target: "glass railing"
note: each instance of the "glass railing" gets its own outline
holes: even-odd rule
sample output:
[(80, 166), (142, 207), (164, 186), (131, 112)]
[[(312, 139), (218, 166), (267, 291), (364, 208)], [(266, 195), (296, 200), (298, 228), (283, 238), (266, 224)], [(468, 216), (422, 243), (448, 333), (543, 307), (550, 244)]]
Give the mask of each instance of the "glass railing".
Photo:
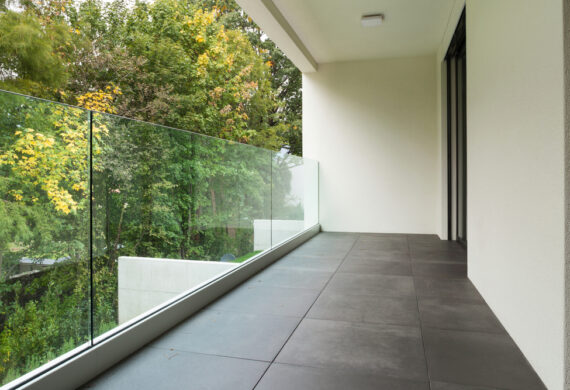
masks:
[(316, 161), (188, 132), (0, 91), (0, 385), (13, 381), (64, 355), (88, 349), (122, 327), (129, 326), (166, 303), (215, 279), (318, 223), (318, 167)]

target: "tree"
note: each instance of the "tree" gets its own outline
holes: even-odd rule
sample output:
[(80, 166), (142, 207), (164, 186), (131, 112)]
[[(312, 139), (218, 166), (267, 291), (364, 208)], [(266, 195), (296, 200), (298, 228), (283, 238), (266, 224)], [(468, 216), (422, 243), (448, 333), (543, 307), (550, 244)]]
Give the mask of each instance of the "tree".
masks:
[[(294, 91), (300, 77), (262, 33), (235, 5), (208, 4), (189, 0), (161, 0), (129, 6), (123, 1), (32, 0), (23, 2), (21, 13), (0, 8), (0, 87), (81, 106), (77, 108), (0, 92), (0, 360), (0, 381), (12, 378), (117, 325), (117, 259), (122, 255), (218, 261), (223, 254), (245, 255), (253, 251), (253, 220), (269, 218), (273, 204), (287, 203), (291, 179), (290, 160), (274, 151), (300, 149), (294, 134), (300, 134), (299, 94)], [(21, 257), (62, 260), (60, 264), (30, 275), (18, 275)], [(291, 200), (286, 206), (272, 210), (298, 218), (299, 208)], [(253, 148), (242, 143), (273, 149)]]
[(285, 140), (283, 146), (295, 155), (302, 156), (302, 76), (300, 71), (264, 33), (250, 17), (245, 14), (234, 0), (199, 0), (200, 6), (207, 9), (216, 9), (221, 13), (220, 20), (227, 28), (241, 31), (246, 35), (257, 52), (271, 68), (271, 84), (277, 95), (276, 100), (280, 103), (273, 108), (273, 112), (267, 116), (272, 126), (276, 127), (276, 133)]
[(34, 15), (28, 12), (20, 13), (6, 10), (0, 12), (0, 85), (4, 88), (46, 97), (54, 97), (53, 91), (66, 84), (67, 78), (65, 59), (67, 52), (66, 45), (70, 38), (67, 27), (59, 22), (47, 25), (42, 25), (39, 19)]

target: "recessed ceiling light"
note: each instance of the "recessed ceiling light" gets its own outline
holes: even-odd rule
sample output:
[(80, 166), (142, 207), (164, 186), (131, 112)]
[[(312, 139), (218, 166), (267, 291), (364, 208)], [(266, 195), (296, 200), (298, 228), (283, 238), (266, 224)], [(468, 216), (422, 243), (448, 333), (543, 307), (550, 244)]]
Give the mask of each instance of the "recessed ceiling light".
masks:
[(378, 13), (380, 14), (373, 14), (363, 15), (361, 18), (361, 25), (364, 27), (373, 27), (378, 26), (382, 24), (384, 20), (384, 14)]

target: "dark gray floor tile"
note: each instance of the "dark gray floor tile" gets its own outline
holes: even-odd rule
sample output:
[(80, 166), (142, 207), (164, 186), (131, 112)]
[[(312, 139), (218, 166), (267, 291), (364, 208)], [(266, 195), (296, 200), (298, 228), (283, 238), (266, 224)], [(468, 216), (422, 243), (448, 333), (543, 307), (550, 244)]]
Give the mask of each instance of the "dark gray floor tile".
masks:
[(371, 258), (347, 258), (343, 263), (337, 272), (363, 273), (368, 274), (381, 274), (392, 275), (411, 276), (412, 274), (411, 262), (393, 261), (384, 261)]
[(326, 245), (318, 245), (320, 246), (313, 247), (309, 246), (305, 247), (300, 247), (291, 252), (290, 255), (320, 257), (336, 259), (340, 258), (340, 259), (344, 258), (350, 249), (350, 247), (343, 248), (345, 247), (340, 248), (330, 247)]
[(372, 250), (395, 251), (401, 251), (406, 252), (409, 250), (408, 243), (406, 238), (386, 238), (382, 239), (370, 240), (365, 240), (359, 239), (354, 245), (353, 250)]
[(280, 363), (337, 369), (355, 370), (355, 372), (389, 376), (422, 381), (427, 381), (426, 365), (419, 328), (413, 327), (316, 320), (312, 319), (304, 319), (276, 359)]
[(251, 390), (267, 368), (269, 363), (175, 351), (168, 351), (152, 348), (147, 348), (134, 355), (85, 387), (106, 390), (170, 390), (189, 389), (228, 390)]
[(300, 318), (276, 316), (261, 314), (253, 314), (221, 311), (205, 310), (194, 316), (160, 338), (151, 345), (154, 347), (224, 356), (267, 361), (271, 361), (284, 344), (300, 321)]
[(440, 236), (433, 234), (408, 234), (406, 235), (410, 244), (415, 243), (422, 243), (427, 242), (427, 243), (443, 241), (438, 237)]
[(332, 272), (336, 271), (342, 262), (344, 257), (330, 257), (316, 256), (302, 255), (291, 253), (276, 262), (271, 268), (294, 268), (308, 270), (315, 270), (325, 272)]
[(389, 238), (396, 239), (407, 239), (408, 234), (402, 233), (359, 233), (358, 237), (360, 241), (370, 240), (385, 239)]
[(336, 292), (328, 290), (323, 293), (317, 300), (307, 315), (308, 318), (348, 321), (353, 322), (362, 322), (392, 324), (419, 326), (419, 317), (416, 298), (412, 297), (401, 298), (370, 295), (348, 295), (343, 292)]
[(409, 253), (405, 251), (378, 250), (356, 250), (352, 249), (348, 254), (345, 259), (373, 259), (383, 261), (388, 261), (411, 262), (411, 257)]
[(314, 237), (317, 239), (328, 238), (336, 240), (357, 240), (360, 234), (359, 233), (345, 232), (321, 232), (316, 236)]
[(327, 282), (332, 276), (334, 272), (327, 272), (293, 268), (283, 268), (269, 267), (269, 268), (252, 277), (247, 283), (248, 284), (264, 286), (283, 287), (290, 288), (300, 288), (322, 290)]
[(539, 379), (510, 338), (505, 334), (498, 334), (458, 331), (442, 330), (430, 328), (423, 328), (423, 337), (431, 380), (437, 381), (477, 386), (497, 387), (502, 389), (523, 390), (532, 390), (545, 389)]
[(414, 282), (416, 290), (418, 296), (423, 297), (444, 297), (480, 302), (484, 302), (482, 298), (470, 281), (466, 279), (453, 279), (419, 278), (414, 278)]
[[(252, 389), (264, 371), (268, 362), (283, 348), (259, 384), (258, 389), (357, 389), (428, 390), (426, 360), (427, 355), (432, 390), (467, 390), (544, 389), (538, 378), (465, 275), (466, 253), (457, 243), (439, 240), (435, 235), (344, 233), (321, 233), (154, 343), (86, 386), (104, 389)], [(311, 311), (290, 336), (310, 307)], [(422, 320), (423, 341), (419, 325), (420, 316)], [(328, 281), (328, 285), (319, 297), (319, 293)]]
[(304, 316), (319, 294), (317, 290), (293, 288), (270, 287), (251, 285), (245, 285), (241, 286), (208, 307), (209, 309), (234, 311), (258, 314), (271, 314), (275, 315), (301, 317)]
[(487, 387), (477, 386), (469, 386), (457, 384), (438, 382), (433, 382), (433, 380), (430, 384), (431, 386), (431, 390), (499, 390), (499, 389)]
[(467, 278), (467, 264), (434, 263), (420, 263), (412, 262), (412, 272), (415, 277), (446, 278), (465, 279)]
[(410, 253), (411, 260), (414, 262), (426, 262), (430, 263), (435, 262), (442, 262), (455, 263), (466, 264), (467, 260), (467, 256), (466, 252), (462, 251), (452, 251), (436, 250), (416, 251), (412, 250)]
[(318, 241), (310, 241), (302, 246), (296, 249), (299, 253), (304, 252), (318, 252), (325, 252), (328, 254), (343, 253), (347, 253), (353, 246), (355, 242), (341, 242), (341, 243), (330, 240), (322, 240)]
[(465, 248), (464, 248), (458, 243), (454, 241), (442, 240), (416, 239), (410, 238), (409, 241), (410, 251), (436, 251), (461, 252), (465, 252)]
[(406, 276), (400, 276), (373, 274), (338, 273), (333, 276), (324, 292), (330, 291), (335, 292), (354, 295), (396, 296), (406, 296), (411, 297), (415, 296), (413, 278)]
[(355, 236), (353, 237), (339, 238), (327, 236), (321, 234), (317, 236), (306, 242), (298, 248), (312, 247), (331, 248), (329, 247), (342, 248), (346, 248), (350, 249), (354, 244), (357, 240), (359, 238)]
[(256, 388), (256, 390), (289, 390), (293, 389), (304, 390), (422, 390), (429, 390), (429, 384), (426, 382), (420, 382), (388, 377), (363, 374), (359, 374), (351, 371), (295, 366), (283, 364), (273, 364), (264, 376)]
[(388, 261), (411, 261), (410, 252), (406, 251), (391, 250), (385, 249), (352, 249), (346, 257), (360, 257), (375, 258), (382, 259)]
[(419, 309), (422, 322), (422, 326), (444, 329), (450, 329), (500, 333), (505, 333), (504, 329), (488, 306), (483, 303), (476, 303), (449, 298), (419, 298)]

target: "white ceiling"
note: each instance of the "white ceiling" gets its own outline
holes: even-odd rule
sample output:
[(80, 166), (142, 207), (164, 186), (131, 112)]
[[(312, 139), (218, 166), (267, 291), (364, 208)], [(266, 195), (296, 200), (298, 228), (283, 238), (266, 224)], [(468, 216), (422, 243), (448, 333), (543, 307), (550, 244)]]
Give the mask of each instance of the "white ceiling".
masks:
[[(435, 53), (441, 43), (456, 0), (273, 0), (273, 2), (303, 43), (317, 63), (322, 63), (379, 58), (421, 55)], [(377, 27), (367, 28), (361, 27), (360, 20), (362, 14), (383, 13), (385, 17), (384, 23)]]

